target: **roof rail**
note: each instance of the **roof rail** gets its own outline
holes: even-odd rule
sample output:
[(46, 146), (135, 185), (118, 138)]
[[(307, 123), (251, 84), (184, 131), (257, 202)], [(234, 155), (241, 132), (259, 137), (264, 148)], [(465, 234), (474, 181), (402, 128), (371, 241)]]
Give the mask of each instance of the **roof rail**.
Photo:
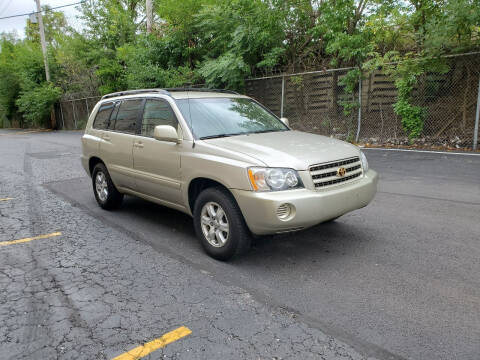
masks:
[(136, 90), (130, 90), (117, 92), (104, 95), (101, 99), (103, 100), (106, 99), (120, 96), (129, 95), (139, 94), (146, 93), (150, 93), (155, 92), (167, 95), (170, 95), (169, 92), (164, 89), (138, 89)]
[(236, 92), (231, 90), (218, 89), (200, 88), (167, 88), (163, 89), (159, 88), (155, 88), (153, 89), (142, 89), (121, 91), (108, 94), (104, 95), (101, 99), (103, 100), (106, 99), (116, 97), (127, 95), (131, 95), (156, 92), (157, 93), (171, 96), (170, 92), (190, 91), (201, 92), (213, 92), (231, 94), (240, 95)]
[(231, 90), (220, 89), (200, 88), (193, 88), (189, 87), (191, 88), (167, 88), (163, 89), (169, 92), (185, 91), (200, 92), (214, 92), (221, 93), (234, 94), (239, 95), (239, 93), (235, 91)]

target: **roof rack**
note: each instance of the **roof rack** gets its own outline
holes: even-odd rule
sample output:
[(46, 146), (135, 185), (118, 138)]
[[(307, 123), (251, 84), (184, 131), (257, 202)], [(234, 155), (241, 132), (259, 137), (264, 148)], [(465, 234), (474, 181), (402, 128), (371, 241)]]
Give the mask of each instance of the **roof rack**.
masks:
[(166, 90), (170, 92), (184, 91), (199, 92), (212, 92), (223, 93), (239, 95), (239, 93), (235, 91), (231, 90), (220, 89), (200, 88), (166, 88), (163, 90)]
[(146, 93), (151, 93), (153, 92), (171, 96), (170, 92), (190, 91), (199, 92), (213, 92), (231, 94), (240, 95), (236, 92), (231, 90), (216, 89), (202, 88), (167, 88), (163, 89), (157, 88), (152, 89), (145, 89), (129, 90), (111, 93), (105, 95), (101, 98), (102, 100), (115, 97), (128, 95), (132, 95)]
[(150, 93), (154, 92), (163, 94), (168, 95), (170, 95), (169, 92), (163, 89), (139, 89), (135, 90), (129, 90), (117, 92), (112, 93), (104, 95), (101, 99), (106, 99), (120, 96), (129, 95), (139, 94), (146, 93)]

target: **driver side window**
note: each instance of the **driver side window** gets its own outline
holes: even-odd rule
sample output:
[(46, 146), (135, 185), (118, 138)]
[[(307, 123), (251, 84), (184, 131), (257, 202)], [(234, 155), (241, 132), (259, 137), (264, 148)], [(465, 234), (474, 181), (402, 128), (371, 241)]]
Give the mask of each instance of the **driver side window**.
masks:
[(145, 105), (142, 122), (141, 131), (141, 135), (148, 137), (153, 137), (154, 128), (159, 125), (168, 125), (172, 126), (178, 131), (178, 122), (175, 115), (168, 102), (164, 100), (160, 99), (147, 99)]

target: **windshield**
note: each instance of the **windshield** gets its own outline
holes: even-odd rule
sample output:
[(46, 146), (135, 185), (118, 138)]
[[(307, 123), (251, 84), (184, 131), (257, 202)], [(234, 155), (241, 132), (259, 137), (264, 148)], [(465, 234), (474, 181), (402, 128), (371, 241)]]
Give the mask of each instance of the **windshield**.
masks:
[(277, 118), (253, 100), (246, 98), (197, 98), (195, 99), (184, 99), (176, 100), (177, 104), (185, 119), (189, 125), (195, 137), (202, 139), (254, 133), (278, 131), (285, 131), (289, 129)]

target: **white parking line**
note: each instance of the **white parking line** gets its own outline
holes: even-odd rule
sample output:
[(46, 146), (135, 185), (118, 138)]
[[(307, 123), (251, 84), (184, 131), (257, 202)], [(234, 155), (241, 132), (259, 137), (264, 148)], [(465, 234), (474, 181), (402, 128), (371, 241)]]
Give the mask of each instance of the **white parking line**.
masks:
[(391, 151), (412, 152), (426, 153), (433, 154), (457, 155), (470, 156), (480, 156), (480, 153), (462, 153), (456, 152), (436, 151), (425, 150), (405, 149), (381, 148), (377, 148), (365, 147), (359, 146), (364, 150), (372, 150)]

